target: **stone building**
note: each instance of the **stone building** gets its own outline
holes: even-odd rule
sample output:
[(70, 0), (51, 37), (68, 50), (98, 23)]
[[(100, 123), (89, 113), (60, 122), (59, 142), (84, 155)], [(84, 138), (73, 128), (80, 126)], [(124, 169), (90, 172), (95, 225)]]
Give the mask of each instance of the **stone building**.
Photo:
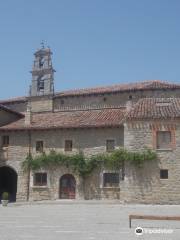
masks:
[[(19, 201), (67, 198), (84, 199), (118, 199), (125, 202), (152, 203), (180, 203), (180, 85), (156, 80), (102, 87), (59, 92), (54, 92), (54, 71), (51, 59), (52, 53), (49, 48), (42, 48), (34, 54), (35, 58), (32, 70), (32, 80), (29, 96), (0, 101), (0, 195), (5, 191), (9, 192), (11, 201)], [(146, 162), (142, 169), (137, 168), (130, 164), (125, 163), (124, 169), (118, 169), (114, 171), (105, 168), (97, 169), (84, 179), (69, 168), (63, 167), (52, 167), (36, 171), (24, 172), (22, 168), (22, 163), (28, 155), (37, 156), (43, 152), (47, 153), (53, 150), (67, 154), (77, 153), (81, 151), (87, 156), (114, 150), (122, 147), (134, 152), (148, 148), (157, 152), (157, 160), (150, 162)]]

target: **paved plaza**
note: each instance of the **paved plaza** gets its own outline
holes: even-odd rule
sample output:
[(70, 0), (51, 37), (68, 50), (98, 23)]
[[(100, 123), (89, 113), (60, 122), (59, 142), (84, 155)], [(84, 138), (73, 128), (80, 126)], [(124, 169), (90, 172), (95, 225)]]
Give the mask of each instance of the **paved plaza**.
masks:
[[(11, 204), (7, 207), (0, 206), (0, 240), (48, 240), (109, 240), (154, 239), (166, 239), (170, 240), (173, 239), (180, 240), (180, 222), (170, 221), (165, 221), (133, 220), (131, 229), (129, 229), (129, 225), (128, 218), (129, 214), (139, 214), (180, 215), (180, 207), (172, 205), (169, 206), (165, 205), (158, 206), (146, 205), (125, 205), (114, 202), (86, 201), (79, 202), (73, 201), (59, 201), (50, 203), (49, 202), (28, 204)], [(144, 234), (140, 236), (135, 235), (135, 229), (138, 225), (144, 229)], [(170, 230), (169, 233), (153, 233), (158, 230)]]

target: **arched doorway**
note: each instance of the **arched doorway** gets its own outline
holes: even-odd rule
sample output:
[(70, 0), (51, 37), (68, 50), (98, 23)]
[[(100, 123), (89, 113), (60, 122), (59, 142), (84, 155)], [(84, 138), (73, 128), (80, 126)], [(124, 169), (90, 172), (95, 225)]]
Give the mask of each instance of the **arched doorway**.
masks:
[(63, 199), (75, 199), (76, 185), (76, 181), (73, 175), (70, 174), (67, 174), (63, 175), (60, 179), (60, 198)]
[(16, 201), (17, 183), (17, 173), (11, 168), (7, 166), (2, 166), (4, 167), (0, 167), (0, 200), (3, 192), (8, 192), (9, 194), (9, 200), (12, 202)]

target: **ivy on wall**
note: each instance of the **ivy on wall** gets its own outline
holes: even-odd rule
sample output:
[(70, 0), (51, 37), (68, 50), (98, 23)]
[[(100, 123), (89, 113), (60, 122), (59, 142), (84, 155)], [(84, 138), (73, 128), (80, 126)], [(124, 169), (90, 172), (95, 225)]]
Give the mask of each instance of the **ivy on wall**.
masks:
[(149, 161), (157, 159), (157, 153), (149, 149), (146, 149), (141, 152), (132, 152), (122, 148), (119, 149), (114, 151), (110, 153), (106, 153), (98, 154), (87, 157), (81, 152), (77, 154), (69, 155), (61, 153), (58, 153), (53, 150), (48, 154), (44, 153), (40, 155), (33, 158), (31, 155), (28, 155), (25, 160), (22, 164), (22, 168), (26, 171), (26, 170), (31, 169), (32, 171), (37, 170), (43, 168), (50, 168), (56, 166), (64, 166), (68, 168), (71, 167), (73, 171), (78, 173), (80, 176), (84, 177), (90, 174), (94, 169), (104, 165), (107, 169), (111, 169), (116, 170), (122, 168), (125, 162), (129, 162), (133, 164), (138, 167), (142, 167), (145, 161)]

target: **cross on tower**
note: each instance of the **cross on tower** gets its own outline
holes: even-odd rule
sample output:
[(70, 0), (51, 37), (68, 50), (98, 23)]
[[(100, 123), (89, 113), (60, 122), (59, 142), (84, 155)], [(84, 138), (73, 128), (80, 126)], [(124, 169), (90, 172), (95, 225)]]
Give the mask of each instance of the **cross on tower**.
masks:
[(44, 49), (45, 48), (44, 44), (44, 40), (42, 40), (41, 44), (41, 48)]

